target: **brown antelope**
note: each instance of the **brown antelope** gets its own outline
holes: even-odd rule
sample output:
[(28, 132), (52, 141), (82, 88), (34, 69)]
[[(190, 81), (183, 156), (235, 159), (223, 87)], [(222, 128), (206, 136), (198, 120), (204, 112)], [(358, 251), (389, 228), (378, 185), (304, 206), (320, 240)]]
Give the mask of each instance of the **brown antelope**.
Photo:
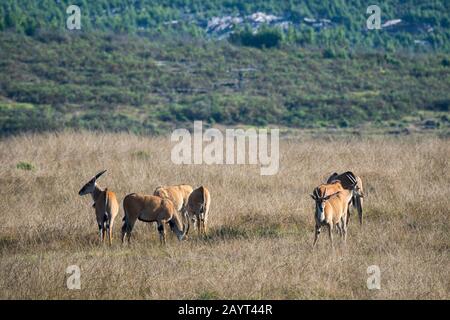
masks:
[[(351, 200), (352, 205), (355, 207), (358, 213), (360, 224), (361, 226), (363, 223), (363, 202), (364, 194), (362, 181), (360, 177), (355, 175), (352, 172), (348, 171), (342, 174), (334, 173), (328, 178), (327, 183), (331, 183), (335, 181), (340, 181), (343, 188), (349, 190), (351, 189), (352, 182), (350, 179), (358, 181), (354, 189), (354, 195)], [(348, 220), (350, 216), (350, 212), (348, 212)]]
[[(326, 196), (332, 195), (337, 193), (343, 190), (345, 190), (340, 182), (340, 181), (337, 180), (330, 183), (324, 184), (319, 185), (319, 186), (315, 188), (317, 189), (319, 194), (325, 197)], [(348, 207), (347, 205), (347, 220), (346, 222), (348, 226), (348, 224), (350, 213), (350, 202)], [(340, 229), (336, 228), (336, 232), (340, 232)]]
[(95, 208), (96, 217), (99, 229), (100, 239), (102, 243), (105, 237), (105, 233), (108, 233), (109, 241), (110, 246), (112, 243), (113, 226), (115, 217), (117, 216), (119, 209), (119, 205), (116, 196), (114, 192), (108, 190), (107, 188), (103, 189), (98, 186), (96, 181), (100, 176), (106, 172), (106, 169), (96, 175), (88, 182), (83, 186), (79, 192), (80, 196), (91, 194), (94, 201), (93, 207)]
[(156, 188), (153, 194), (155, 196), (159, 196), (159, 197), (171, 200), (177, 210), (184, 215), (186, 214), (186, 209), (188, 198), (190, 194), (193, 190), (192, 186), (184, 184), (179, 185), (167, 186), (160, 186)]
[(183, 223), (181, 218), (172, 201), (156, 196), (133, 193), (126, 196), (123, 201), (124, 217), (124, 223), (122, 227), (122, 242), (124, 242), (125, 235), (130, 243), (131, 233), (137, 219), (144, 222), (156, 222), (160, 237), (161, 244), (165, 244), (166, 242), (165, 224), (168, 223), (173, 232), (174, 232), (180, 241), (184, 239), (187, 231), (187, 225)]
[(197, 222), (197, 227), (199, 236), (203, 235), (206, 236), (207, 234), (207, 222), (211, 200), (209, 191), (206, 187), (202, 186), (194, 190), (189, 196), (187, 206), (188, 218), (192, 219), (194, 226)]
[[(345, 243), (347, 235), (347, 221), (348, 207), (353, 195), (353, 189), (356, 186), (357, 181), (353, 179), (353, 184), (349, 187), (353, 188), (349, 190), (345, 189), (341, 186), (335, 186), (341, 182), (336, 182), (332, 184), (331, 188), (341, 188), (341, 190), (331, 194), (327, 191), (327, 185), (321, 185), (321, 187), (316, 187), (311, 195), (315, 202), (315, 220), (316, 224), (315, 229), (315, 234), (313, 247), (316, 245), (322, 226), (327, 226), (331, 245), (333, 248), (333, 241), (332, 230), (335, 225), (343, 239)], [(350, 176), (350, 181), (354, 178)]]

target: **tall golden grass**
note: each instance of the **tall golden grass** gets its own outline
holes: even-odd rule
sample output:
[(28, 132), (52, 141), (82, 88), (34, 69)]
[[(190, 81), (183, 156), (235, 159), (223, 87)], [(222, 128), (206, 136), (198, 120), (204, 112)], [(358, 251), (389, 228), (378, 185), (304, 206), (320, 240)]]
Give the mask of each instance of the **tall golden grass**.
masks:
[[(140, 137), (129, 134), (69, 133), (26, 135), (0, 140), (0, 298), (39, 299), (85, 298), (208, 299), (212, 298), (245, 299), (304, 299), (343, 298), (382, 299), (386, 298), (435, 299), (450, 299), (450, 282), (449, 141), (431, 137), (317, 139), (309, 138), (283, 139), (280, 143), (280, 172), (273, 176), (259, 176), (259, 166), (241, 165), (173, 165), (170, 159), (171, 144), (169, 138)], [(156, 186), (183, 183), (206, 186), (211, 190), (210, 233), (208, 239), (202, 240), (193, 233), (188, 241), (180, 242), (171, 234), (166, 247), (160, 246), (156, 229), (153, 225), (137, 222), (131, 245), (122, 246), (119, 239), (123, 213), (122, 207), (115, 227), (115, 240), (112, 247), (98, 244), (96, 223), (91, 198), (78, 196), (77, 192), (88, 179), (102, 169), (109, 170), (99, 181), (100, 185), (116, 192), (120, 202), (127, 193), (136, 192), (151, 193)], [(365, 203), (365, 225), (360, 228), (355, 211), (351, 217), (347, 247), (337, 242), (335, 251), (330, 250), (328, 238), (322, 233), (316, 250), (312, 250), (314, 223), (313, 213), (314, 205), (308, 194), (331, 173), (352, 170), (364, 179), (367, 197)], [(65, 269), (70, 265), (78, 265), (81, 269), (81, 290), (67, 290)], [(367, 290), (367, 267), (371, 265), (379, 265), (381, 272), (381, 290)], [(34, 170), (23, 170), (16, 167), (21, 160), (34, 166)]]

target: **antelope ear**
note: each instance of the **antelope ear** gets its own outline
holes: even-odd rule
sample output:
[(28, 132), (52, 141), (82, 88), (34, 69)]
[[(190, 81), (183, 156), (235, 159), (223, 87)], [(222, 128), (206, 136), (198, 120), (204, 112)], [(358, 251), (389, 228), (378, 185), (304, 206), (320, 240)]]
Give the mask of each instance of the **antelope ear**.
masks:
[(97, 179), (107, 171), (108, 170), (104, 170), (102, 171), (95, 176), (94, 179), (95, 181)]
[(332, 175), (331, 174), (327, 180), (327, 183), (331, 183), (338, 175), (337, 171), (336, 173), (335, 171)]

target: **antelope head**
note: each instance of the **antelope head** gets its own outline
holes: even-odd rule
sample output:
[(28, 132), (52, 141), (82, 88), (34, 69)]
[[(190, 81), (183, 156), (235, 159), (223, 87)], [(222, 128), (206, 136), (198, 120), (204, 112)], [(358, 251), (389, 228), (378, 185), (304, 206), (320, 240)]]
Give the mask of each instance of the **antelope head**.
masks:
[(179, 241), (180, 241), (184, 240), (189, 229), (189, 222), (184, 223), (180, 217), (177, 211), (176, 211), (173, 217), (169, 222), (169, 224), (172, 230), (176, 235)]
[(96, 175), (90, 180), (80, 189), (79, 194), (81, 196), (93, 193), (95, 189), (96, 184), (96, 180), (103, 174), (107, 171), (105, 170), (102, 171)]
[(323, 193), (324, 194), (320, 194), (320, 190), (317, 186), (313, 192), (313, 193), (309, 195), (312, 197), (316, 204), (316, 219), (321, 222), (325, 219), (324, 213), (325, 203), (328, 200), (333, 196), (337, 194), (337, 193), (330, 195), (326, 196), (326, 187), (325, 189)]
[(359, 196), (359, 197), (363, 198), (364, 196), (364, 195), (361, 189), (353, 175), (347, 174), (346, 175), (346, 176), (349, 180), (351, 182), (351, 186), (350, 187), (352, 191), (353, 195)]

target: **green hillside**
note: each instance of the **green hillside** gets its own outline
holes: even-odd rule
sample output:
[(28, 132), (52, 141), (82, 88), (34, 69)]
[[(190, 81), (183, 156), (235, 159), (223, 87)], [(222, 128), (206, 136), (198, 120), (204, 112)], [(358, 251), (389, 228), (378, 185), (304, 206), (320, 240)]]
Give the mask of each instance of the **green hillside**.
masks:
[[(28, 131), (74, 128), (125, 130), (142, 133), (163, 133), (177, 125), (188, 125), (194, 120), (204, 120), (210, 124), (263, 126), (274, 125), (291, 128), (355, 128), (367, 125), (401, 130), (412, 125), (430, 128), (449, 128), (450, 82), (450, 55), (448, 51), (448, 1), (436, 1), (418, 5), (413, 1), (386, 1), (382, 7), (382, 19), (402, 18), (403, 28), (370, 31), (364, 30), (366, 16), (363, 1), (257, 1), (244, 4), (235, 0), (181, 1), (78, 1), (83, 13), (83, 28), (78, 31), (65, 30), (67, 1), (7, 1), (0, 3), (0, 66), (0, 134), (5, 135)], [(211, 31), (211, 17), (231, 15), (246, 17), (256, 12), (266, 12), (291, 21), (288, 28), (267, 24), (260, 25), (257, 32), (244, 23), (229, 34)], [(310, 26), (304, 23), (306, 17), (331, 19), (327, 28)]]
[[(259, 12), (275, 15), (288, 23), (286, 27), (286, 40), (292, 43), (315, 45), (352, 45), (388, 48), (392, 49), (401, 46), (415, 47), (421, 44), (437, 49), (449, 49), (450, 29), (450, 2), (445, 0), (424, 1), (410, 0), (403, 1), (389, 0), (380, 2), (382, 23), (395, 19), (402, 19), (400, 24), (374, 32), (366, 32), (366, 21), (369, 15), (365, 12), (369, 2), (360, 0), (345, 1), (267, 0), (244, 1), (240, 0), (100, 0), (93, 1), (81, 0), (45, 0), (39, 1), (17, 0), (3, 0), (0, 5), (0, 31), (11, 29), (31, 35), (40, 29), (64, 29), (67, 17), (66, 10), (70, 3), (78, 5), (81, 10), (83, 31), (97, 30), (132, 33), (169, 34), (184, 32), (197, 37), (207, 36), (207, 26), (213, 17), (244, 16)], [(307, 23), (305, 19), (316, 19), (318, 24)], [(245, 20), (239, 27), (245, 28)], [(319, 25), (323, 19), (324, 27)]]

